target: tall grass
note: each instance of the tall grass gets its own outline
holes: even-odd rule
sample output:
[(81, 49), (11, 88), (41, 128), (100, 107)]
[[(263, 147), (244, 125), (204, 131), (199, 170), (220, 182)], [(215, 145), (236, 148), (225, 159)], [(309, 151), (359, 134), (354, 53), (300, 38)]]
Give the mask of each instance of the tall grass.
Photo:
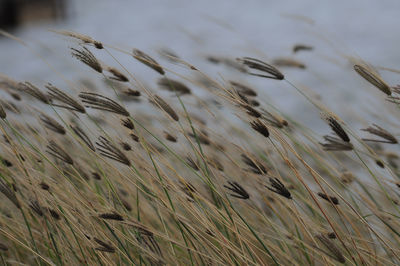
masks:
[[(400, 100), (400, 88), (388, 85), (373, 67), (361, 61), (353, 62), (355, 78), (361, 87), (375, 86), (382, 95), (375, 101), (385, 101), (395, 107), (390, 112), (384, 108), (375, 111), (381, 122), (360, 130), (344, 122), (332, 111), (311, 96), (284, 73), (288, 66), (307, 72), (306, 65), (293, 59), (279, 59), (269, 63), (257, 58), (208, 58), (210, 64), (222, 64), (238, 70), (236, 80), (221, 81), (171, 52), (163, 53), (164, 62), (137, 49), (127, 51), (77, 33), (57, 32), (77, 41), (71, 55), (98, 75), (97, 88), (85, 87), (73, 81), (67, 81), (71, 88), (47, 84), (39, 85), (2, 76), (0, 85), (4, 96), (0, 103), (1, 154), (0, 177), (0, 252), (2, 264), (55, 265), (212, 265), (400, 265), (400, 243), (399, 172), (396, 134), (385, 128), (389, 117), (396, 117)], [(321, 114), (331, 135), (313, 131), (276, 108), (271, 102), (257, 95), (260, 89), (241, 81), (245, 78), (279, 83), (300, 94), (305, 104), (311, 103), (314, 111)], [(154, 89), (144, 85), (137, 79), (134, 69), (127, 69), (116, 58), (120, 53), (135, 60), (136, 68), (151, 68), (158, 88)], [(200, 77), (195, 79), (167, 68), (170, 63), (178, 64)], [(312, 46), (296, 44), (292, 49), (297, 53), (312, 53)], [(113, 66), (103, 63), (101, 56), (113, 58)], [(7, 35), (28, 48), (28, 44), (15, 37)]]

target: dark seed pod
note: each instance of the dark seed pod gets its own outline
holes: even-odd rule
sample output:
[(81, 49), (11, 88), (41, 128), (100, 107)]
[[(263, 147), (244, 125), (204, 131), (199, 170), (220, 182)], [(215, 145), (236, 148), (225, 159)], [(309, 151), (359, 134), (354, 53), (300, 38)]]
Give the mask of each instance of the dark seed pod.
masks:
[(122, 220), (124, 220), (122, 216), (120, 214), (113, 212), (111, 213), (104, 213), (99, 215), (99, 219), (100, 218), (108, 220), (124, 221)]
[(233, 192), (233, 194), (230, 194), (231, 196), (242, 199), (249, 199), (250, 197), (250, 196), (247, 192), (241, 185), (234, 181), (235, 182), (228, 181), (228, 183), (230, 186), (225, 185), (223, 186)]
[(337, 198), (332, 196), (329, 196), (321, 192), (319, 192), (318, 195), (319, 196), (325, 200), (334, 204), (337, 205), (339, 204), (339, 202)]
[(271, 186), (271, 187), (266, 186), (268, 187), (266, 188), (273, 192), (274, 192), (289, 199), (292, 199), (291, 193), (289, 191), (278, 178), (269, 178)]

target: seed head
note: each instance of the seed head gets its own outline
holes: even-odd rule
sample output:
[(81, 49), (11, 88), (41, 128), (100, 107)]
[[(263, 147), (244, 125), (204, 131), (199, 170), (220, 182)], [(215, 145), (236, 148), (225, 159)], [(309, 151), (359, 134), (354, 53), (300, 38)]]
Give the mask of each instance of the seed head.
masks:
[(43, 212), (41, 207), (38, 201), (36, 200), (31, 200), (29, 204), (29, 206), (37, 215), (42, 216), (43, 216)]
[(110, 112), (111, 112), (125, 116), (129, 116), (130, 115), (128, 111), (123, 107), (113, 100), (109, 98), (96, 93), (85, 92), (81, 92), (79, 95), (86, 107), (105, 111)]
[(33, 97), (46, 104), (49, 104), (49, 98), (44, 94), (35, 86), (28, 82), (24, 82), (26, 83), (19, 83), (18, 86), (18, 90), (19, 90), (32, 96)]
[(377, 88), (386, 94), (390, 96), (392, 92), (391, 91), (390, 87), (372, 68), (359, 65), (354, 65), (354, 70), (362, 77)]
[(272, 187), (265, 186), (269, 189), (269, 190), (276, 193), (289, 199), (292, 199), (291, 193), (289, 191), (279, 179), (270, 177), (269, 180)]
[(329, 202), (330, 202), (335, 205), (338, 205), (339, 203), (338, 199), (335, 197), (327, 195), (321, 192), (319, 192), (318, 195), (319, 196)]
[(248, 57), (243, 57), (245, 58), (238, 58), (237, 60), (251, 69), (257, 70), (263, 73), (264, 72), (268, 74), (248, 73), (251, 75), (262, 77), (279, 80), (283, 80), (284, 76), (278, 69), (273, 66), (262, 61), (257, 59)]
[(283, 67), (292, 67), (296, 68), (305, 69), (306, 68), (305, 64), (304, 64), (301, 62), (291, 58), (277, 58), (273, 60), (273, 64), (276, 66)]
[(1, 103), (0, 105), (0, 117), (1, 119), (5, 119), (7, 116), (7, 115)]
[(141, 51), (137, 49), (133, 49), (133, 57), (142, 63), (146, 65), (162, 75), (166, 74), (165, 73), (165, 72), (161, 66), (159, 65), (157, 61), (156, 61), (148, 55)]
[(255, 120), (250, 123), (253, 129), (255, 130), (262, 135), (267, 138), (269, 137), (269, 133), (268, 129), (265, 125), (264, 123), (263, 123), (259, 120)]
[(54, 119), (42, 113), (39, 117), (42, 122), (43, 122), (45, 127), (51, 130), (56, 133), (63, 135), (67, 134), (65, 128)]
[(122, 148), (126, 151), (130, 151), (132, 149), (129, 143), (125, 142), (121, 142), (120, 144)]
[(21, 206), (17, 198), (14, 190), (2, 179), (0, 179), (0, 192), (6, 196), (18, 209), (22, 207)]
[(112, 74), (114, 76), (108, 77), (111, 79), (122, 82), (129, 82), (129, 79), (117, 69), (112, 67), (106, 67), (106, 70)]
[(62, 149), (60, 145), (57, 144), (54, 140), (50, 140), (49, 143), (49, 145), (47, 145), (47, 152), (51, 155), (60, 160), (68, 164), (74, 165), (73, 164), (73, 159)]
[(140, 140), (138, 136), (132, 133), (128, 136), (132, 137), (130, 138), (136, 142), (139, 142)]
[(249, 158), (246, 154), (242, 154), (241, 156), (244, 163), (249, 166), (251, 171), (256, 174), (261, 175), (266, 174), (267, 172), (267, 171), (264, 165), (263, 165), (259, 162), (253, 159)]
[(77, 39), (83, 41), (83, 43), (88, 43), (92, 44), (98, 49), (102, 49), (104, 48), (102, 43), (93, 39), (90, 37), (89, 36), (78, 33), (77, 33), (70, 31), (63, 31), (51, 30), (54, 32), (59, 34)]
[(182, 190), (187, 196), (189, 201), (194, 201), (194, 194), (198, 192), (197, 191), (195, 187), (191, 184), (189, 182), (181, 181), (180, 181), (181, 186), (180, 187)]
[(186, 161), (189, 165), (191, 167), (196, 171), (199, 171), (199, 168), (198, 163), (197, 163), (192, 159), (190, 155), (189, 154), (186, 158)]
[(177, 138), (173, 136), (169, 133), (165, 131), (164, 132), (165, 139), (171, 142), (177, 142)]
[(313, 47), (311, 46), (301, 44), (297, 44), (293, 46), (293, 53), (297, 53), (299, 51), (309, 51), (313, 50)]
[(85, 47), (83, 47), (83, 50), (79, 50), (74, 48), (71, 48), (72, 52), (71, 51), (72, 56), (79, 60), (90, 67), (94, 70), (100, 73), (104, 72), (103, 71), (103, 69), (100, 63), (94, 55)]
[(157, 95), (154, 95), (153, 99), (150, 101), (154, 104), (166, 112), (173, 120), (178, 121), (179, 121), (179, 118), (177, 114), (172, 108), (170, 105), (165, 102), (162, 98)]
[(129, 160), (122, 151), (121, 151), (109, 141), (103, 137), (99, 137), (99, 141), (95, 143), (97, 145), (101, 155), (110, 159), (112, 159), (119, 162), (129, 166), (130, 165), (130, 161)]
[(323, 149), (329, 151), (346, 151), (353, 150), (354, 147), (353, 146), (350, 142), (345, 142), (341, 139), (336, 137), (326, 135), (324, 138), (326, 142), (327, 143), (321, 143), (321, 142), (318, 144), (322, 145)]
[(124, 90), (123, 89), (122, 93), (129, 96), (138, 97), (141, 95), (140, 91), (136, 90), (128, 89)]
[(97, 250), (103, 252), (111, 253), (115, 253), (115, 249), (112, 245), (101, 240), (95, 237), (93, 240), (98, 244), (101, 246), (95, 248), (95, 250)]
[(241, 108), (242, 106), (246, 111), (247, 114), (251, 116), (256, 118), (260, 118), (262, 116), (261, 113), (254, 108), (248, 104), (241, 104)]
[(278, 128), (282, 128), (288, 126), (288, 122), (284, 119), (283, 118), (264, 109), (260, 109), (262, 110), (262, 119), (269, 123), (268, 124)]
[(108, 220), (124, 221), (122, 220), (124, 220), (122, 216), (119, 214), (115, 212), (110, 212), (112, 213), (104, 213), (99, 215), (99, 219), (100, 218)]
[(48, 183), (42, 182), (38, 185), (42, 188), (41, 189), (48, 191), (50, 188), (51, 187), (47, 184)]
[(184, 84), (178, 81), (170, 79), (164, 77), (164, 78), (159, 79), (158, 84), (162, 89), (178, 93), (179, 95), (190, 94), (191, 94), (191, 90)]
[(397, 144), (398, 142), (396, 138), (390, 133), (384, 129), (375, 124), (372, 125), (375, 127), (369, 127), (365, 129), (360, 129), (363, 131), (365, 131), (382, 138), (386, 140), (365, 139), (362, 140), (366, 141), (379, 142), (384, 143)]
[(350, 138), (349, 137), (337, 120), (332, 116), (328, 115), (323, 115), (323, 118), (327, 121), (329, 125), (336, 135), (340, 138), (345, 142), (350, 142)]
[(341, 251), (340, 250), (333, 241), (324, 235), (322, 234), (314, 236), (331, 252), (331, 253), (336, 260), (341, 263), (345, 263), (346, 260), (345, 259)]
[(125, 127), (131, 130), (133, 130), (135, 128), (133, 123), (131, 119), (127, 118), (123, 119), (121, 119), (121, 124)]
[(45, 86), (48, 90), (50, 97), (54, 100), (56, 100), (62, 103), (63, 105), (51, 103), (54, 106), (67, 109), (69, 110), (76, 111), (81, 113), (85, 113), (86, 112), (84, 107), (77, 101), (51, 84), (49, 83)]
[(74, 132), (87, 146), (87, 147), (93, 151), (97, 150), (96, 149), (95, 147), (88, 136), (87, 135), (78, 125), (70, 125), (71, 128)]
[(225, 185), (223, 186), (234, 193), (229, 195), (231, 195), (231, 196), (242, 199), (249, 199), (250, 197), (250, 196), (247, 192), (241, 185), (234, 181), (235, 182), (228, 181), (228, 183), (230, 186)]
[(229, 81), (230, 85), (239, 92), (245, 95), (254, 97), (257, 96), (257, 92), (251, 88), (247, 86), (237, 82), (233, 81)]

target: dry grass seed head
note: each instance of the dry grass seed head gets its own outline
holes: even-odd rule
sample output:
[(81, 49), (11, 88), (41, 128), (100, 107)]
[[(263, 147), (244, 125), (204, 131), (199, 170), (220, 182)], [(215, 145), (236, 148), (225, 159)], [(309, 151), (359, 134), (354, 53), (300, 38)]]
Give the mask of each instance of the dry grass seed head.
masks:
[(327, 114), (322, 114), (322, 118), (327, 121), (329, 125), (336, 135), (345, 142), (350, 142), (350, 138), (349, 137), (338, 121), (336, 119), (334, 116)]
[(49, 98), (43, 93), (35, 86), (32, 84), (28, 82), (23, 82), (25, 83), (19, 83), (18, 86), (18, 90), (28, 94), (42, 102), (46, 104), (49, 104)]
[(273, 60), (273, 64), (276, 66), (283, 67), (292, 67), (296, 68), (305, 69), (306, 68), (305, 64), (301, 62), (291, 58), (277, 58)]
[(39, 117), (42, 122), (43, 122), (45, 127), (51, 130), (56, 133), (63, 135), (67, 134), (65, 128), (54, 119), (49, 116), (45, 114), (41, 113)]
[(101, 240), (95, 237), (94, 238), (93, 240), (101, 247), (97, 247), (94, 249), (103, 252), (111, 253), (115, 253), (115, 249), (112, 245)]
[(160, 88), (170, 91), (178, 93), (179, 95), (190, 94), (191, 94), (191, 90), (184, 84), (178, 81), (170, 79), (164, 77), (164, 78), (159, 79), (157, 84), (161, 87)]
[(87, 146), (87, 147), (93, 151), (97, 150), (96, 149), (92, 142), (85, 132), (77, 125), (70, 125), (71, 128), (74, 132)]
[(86, 112), (84, 107), (77, 101), (71, 97), (67, 94), (63, 92), (59, 89), (52, 85), (52, 84), (48, 83), (46, 86), (50, 95), (51, 99), (56, 100), (66, 105), (61, 105), (52, 103), (52, 105), (57, 107), (64, 108), (69, 110), (76, 111), (81, 113), (85, 113)]
[(251, 116), (256, 118), (260, 118), (262, 116), (261, 113), (251, 106), (247, 104), (241, 104), (239, 105), (245, 109), (247, 114)]
[(266, 121), (270, 125), (278, 128), (282, 128), (288, 126), (288, 122), (284, 119), (278, 115), (272, 113), (262, 108), (261, 107), (262, 113), (262, 119)]
[(135, 142), (139, 142), (140, 140), (138, 136), (132, 133), (128, 135), (132, 138), (130, 139), (134, 140)]
[(137, 49), (133, 49), (133, 57), (142, 63), (146, 65), (162, 75), (166, 74), (165, 73), (165, 72), (161, 66), (159, 65), (157, 61), (156, 61), (148, 55), (141, 51)]
[(165, 139), (171, 142), (177, 143), (175, 142), (177, 142), (177, 138), (174, 136), (173, 136), (169, 133), (165, 131), (164, 132)]
[(135, 129), (134, 124), (130, 118), (123, 118), (125, 119), (121, 119), (121, 124), (125, 127), (131, 130)]
[(197, 191), (195, 187), (191, 184), (188, 182), (184, 181), (180, 181), (180, 187), (184, 193), (185, 193), (188, 198), (189, 201), (193, 202), (194, 200), (194, 194), (198, 192)]
[(84, 46), (82, 50), (74, 49), (76, 48), (71, 48), (72, 52), (71, 51), (71, 55), (85, 64), (90, 67), (94, 70), (100, 73), (104, 72), (103, 71), (103, 69), (100, 63), (94, 55), (85, 47)]
[(244, 58), (238, 58), (237, 60), (248, 67), (252, 69), (267, 73), (267, 75), (263, 74), (253, 73), (248, 73), (251, 75), (262, 77), (279, 80), (283, 80), (284, 76), (278, 69), (273, 66), (262, 61), (254, 58), (246, 57), (242, 57)]
[(309, 51), (313, 50), (313, 47), (308, 45), (300, 44), (296, 44), (295, 46), (294, 44), (292, 51), (293, 49), (293, 53), (296, 53), (300, 51)]
[(207, 145), (210, 145), (211, 143), (210, 139), (208, 138), (207, 134), (204, 134), (204, 132), (198, 132), (197, 130), (196, 135), (192, 132), (188, 132), (187, 134), (192, 138), (194, 138), (196, 141), (196, 136), (198, 140), (201, 144)]
[(11, 101), (5, 100), (1, 100), (0, 98), (0, 106), (2, 106), (4, 110), (7, 110), (12, 112), (16, 114), (21, 114), (21, 112), (19, 108), (18, 108), (16, 104), (15, 104)]
[(352, 183), (355, 179), (356, 178), (353, 173), (349, 172), (350, 171), (346, 171), (341, 174), (340, 178), (343, 183), (348, 184)]
[(120, 142), (121, 147), (126, 151), (128, 151), (132, 150), (132, 148), (130, 144), (126, 142), (122, 142), (124, 141)]
[(384, 143), (397, 144), (398, 142), (396, 138), (390, 133), (386, 130), (382, 128), (375, 124), (372, 125), (375, 127), (369, 127), (365, 129), (362, 129), (360, 130), (365, 131), (380, 137), (386, 140), (384, 141), (382, 140), (366, 139), (363, 138), (364, 141), (380, 142)]
[(62, 31), (52, 30), (54, 32), (59, 34), (77, 39), (83, 41), (84, 43), (88, 43), (92, 44), (98, 49), (102, 49), (104, 48), (102, 43), (93, 39), (90, 37), (89, 36), (78, 33), (77, 33), (70, 31), (60, 30)]
[(162, 98), (157, 95), (155, 95), (154, 95), (152, 100), (151, 98), (151, 102), (166, 112), (173, 120), (178, 121), (179, 121), (179, 118), (177, 114), (172, 108), (170, 105), (165, 102)]
[(261, 175), (266, 174), (267, 172), (267, 170), (264, 165), (263, 165), (259, 162), (253, 159), (252, 159), (245, 154), (242, 154), (241, 156), (244, 163), (248, 166), (249, 166), (251, 171), (256, 174)]
[(247, 96), (249, 96), (253, 97), (257, 96), (257, 92), (251, 88), (243, 84), (239, 83), (235, 81), (229, 81), (230, 85), (239, 92)]
[(114, 76), (109, 77), (110, 79), (122, 82), (129, 82), (129, 79), (117, 69), (113, 67), (106, 67), (106, 70), (112, 74)]
[(101, 110), (118, 114), (125, 116), (130, 116), (129, 112), (123, 107), (119, 104), (113, 100), (105, 96), (95, 93), (86, 92), (82, 92), (78, 95), (82, 100), (82, 102), (86, 104), (85, 106), (89, 108), (98, 109), (96, 110)]
[(124, 220), (122, 216), (119, 214), (115, 212), (110, 212), (112, 213), (105, 213), (99, 214), (99, 218), (107, 220), (111, 220), (122, 221)]
[(289, 191), (284, 185), (278, 178), (274, 178), (270, 177), (269, 179), (271, 186), (272, 187), (266, 186), (270, 191), (271, 191), (285, 197), (289, 199), (292, 199), (291, 193)]
[(250, 198), (250, 196), (244, 188), (238, 183), (234, 181), (233, 182), (229, 181), (228, 182), (229, 186), (225, 185), (223, 186), (234, 193), (229, 195), (241, 199), (245, 199), (245, 200)]
[(190, 167), (194, 169), (195, 171), (199, 171), (200, 169), (198, 165), (200, 165), (194, 161), (190, 155), (189, 154), (186, 158), (186, 161)]
[(390, 87), (377, 73), (377, 72), (370, 67), (366, 67), (361, 65), (354, 65), (354, 70), (362, 77), (377, 88), (386, 94), (390, 96), (392, 92), (391, 91)]
[(54, 140), (50, 140), (49, 143), (49, 145), (47, 145), (47, 152), (51, 155), (60, 160), (68, 164), (73, 165), (73, 160), (64, 149), (62, 149), (60, 145), (57, 144)]
[(140, 91), (131, 89), (126, 89), (121, 92), (124, 94), (130, 96), (137, 97), (141, 96), (141, 95)]
[(329, 202), (330, 202), (335, 205), (338, 205), (339, 203), (338, 199), (335, 197), (327, 195), (321, 192), (319, 192), (318, 195), (320, 197)]
[(43, 214), (42, 208), (37, 200), (30, 200), (29, 205), (29, 206), (37, 215), (42, 216), (43, 216), (44, 212)]
[(122, 151), (121, 151), (109, 141), (103, 137), (99, 137), (99, 141), (95, 143), (97, 145), (101, 155), (105, 157), (119, 162), (129, 166), (130, 165), (130, 161)]
[(38, 185), (42, 188), (41, 189), (48, 191), (50, 188), (51, 187), (47, 184), (48, 183), (42, 182)]
[(5, 119), (7, 116), (7, 115), (1, 103), (0, 105), (0, 117), (1, 119)]
[(6, 196), (18, 209), (22, 207), (21, 206), (17, 198), (14, 190), (2, 179), (0, 179), (0, 192)]
[(324, 136), (326, 143), (319, 143), (323, 148), (324, 150), (329, 151), (346, 151), (353, 150), (354, 147), (353, 146), (350, 142), (345, 142), (341, 139), (336, 137), (330, 136)]
[(335, 243), (330, 239), (325, 236), (325, 235), (322, 234), (314, 236), (331, 252), (331, 254), (334, 259), (341, 263), (345, 263), (346, 259), (344, 257), (342, 253)]
[(251, 122), (250, 123), (251, 127), (256, 131), (262, 135), (267, 138), (269, 137), (269, 131), (267, 127), (266, 127), (264, 123), (259, 120), (255, 120)]

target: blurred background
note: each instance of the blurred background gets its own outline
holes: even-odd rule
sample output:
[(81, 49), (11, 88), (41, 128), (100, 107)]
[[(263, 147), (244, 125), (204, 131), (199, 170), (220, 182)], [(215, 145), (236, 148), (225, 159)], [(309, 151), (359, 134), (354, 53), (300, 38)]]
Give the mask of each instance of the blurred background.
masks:
[[(190, 73), (181, 66), (170, 65), (157, 52), (167, 48), (219, 81), (236, 79), (255, 86), (266, 101), (271, 101), (290, 115), (301, 118), (305, 124), (314, 125), (319, 116), (312, 107), (287, 84), (246, 75), (222, 65), (213, 65), (206, 58), (210, 56), (233, 58), (245, 56), (255, 57), (269, 62), (277, 58), (292, 58), (304, 63), (306, 68), (280, 68), (289, 80), (345, 118), (359, 121), (357, 117), (352, 117), (353, 109), (361, 110), (374, 103), (374, 97), (382, 97), (380, 93), (362, 80), (353, 70), (349, 57), (360, 58), (377, 67), (399, 68), (400, 60), (399, 46), (400, 38), (396, 31), (399, 20), (400, 1), (309, 1), (235, 1), (184, 1), (172, 0), (168, 1), (88, 0), (0, 0), (0, 27), (23, 40), (26, 45), (6, 37), (0, 37), (0, 73), (20, 81), (26, 80), (41, 86), (48, 82), (67, 87), (63, 77), (74, 80), (85, 78), (100, 79), (95, 73), (71, 57), (69, 47), (76, 47), (77, 43), (68, 38), (49, 31), (50, 29), (69, 30), (88, 35), (104, 43), (129, 51), (133, 48), (137, 48), (149, 54), (172, 70), (185, 75)], [(155, 87), (157, 78), (151, 70), (142, 66), (129, 55), (115, 53), (119, 61), (149, 87)], [(389, 84), (395, 85), (399, 75), (390, 72), (380, 72)], [(293, 47), (296, 43), (312, 46), (312, 51), (293, 53)], [(103, 53), (99, 59), (117, 64)]]

